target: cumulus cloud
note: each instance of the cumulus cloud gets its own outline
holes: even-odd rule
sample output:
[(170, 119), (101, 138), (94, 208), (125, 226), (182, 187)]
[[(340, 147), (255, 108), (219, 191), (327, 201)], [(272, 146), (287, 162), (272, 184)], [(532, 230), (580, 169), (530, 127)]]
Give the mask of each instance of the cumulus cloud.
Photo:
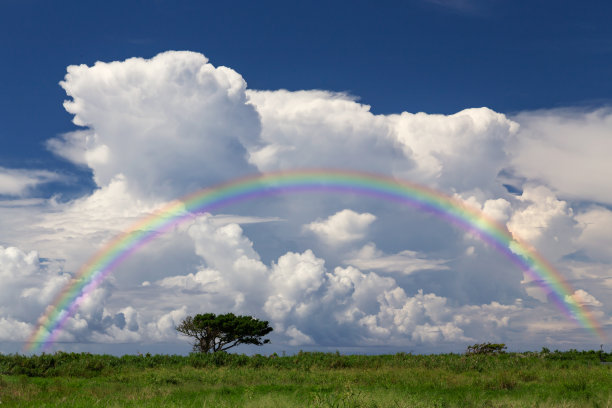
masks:
[(186, 307), (183, 307), (176, 309), (164, 314), (155, 321), (148, 323), (146, 330), (148, 339), (160, 341), (167, 340), (173, 340), (177, 338), (177, 334), (175, 329), (187, 315)]
[(396, 141), (401, 147), (406, 157), (412, 157), (417, 165), (417, 172), (413, 176), (430, 184), (461, 191), (469, 190), (477, 187), (490, 189), (497, 184), (496, 179), (497, 175), (503, 168), (507, 160), (505, 145), (507, 141), (518, 130), (518, 125), (501, 114), (486, 108), (464, 110), (452, 115), (433, 115), (422, 113), (415, 114), (404, 112), (398, 115), (388, 117), (392, 124)]
[(287, 344), (294, 346), (306, 345), (310, 345), (315, 343), (313, 339), (309, 336), (303, 333), (293, 325), (286, 330), (286, 334), (291, 338)]
[(612, 172), (612, 163), (609, 158), (609, 153), (612, 149), (612, 139), (609, 132), (612, 127), (612, 110), (607, 108), (590, 111), (571, 109), (555, 109), (521, 113), (514, 118), (520, 125), (520, 129), (513, 144), (508, 147), (512, 155), (512, 166), (519, 175), (545, 183), (557, 192), (560, 196), (580, 200), (590, 200), (607, 204), (612, 204), (612, 191), (609, 187), (609, 176)]
[(346, 168), (385, 173), (424, 183), (462, 191), (476, 187), (492, 188), (501, 191), (494, 179), (507, 163), (505, 144), (518, 129), (518, 125), (503, 115), (486, 108), (468, 109), (452, 115), (437, 115), (404, 113), (397, 115), (372, 115), (369, 105), (363, 105), (347, 95), (322, 91), (261, 91), (247, 90), (248, 99), (261, 116), (263, 146), (250, 152), (250, 161), (263, 171), (293, 168), (316, 167)]
[[(408, 296), (394, 278), (382, 276), (374, 272), (363, 272), (354, 266), (338, 267), (328, 271), (323, 260), (309, 250), (302, 253), (288, 252), (268, 265), (261, 263), (250, 241), (238, 225), (213, 225), (209, 216), (201, 216), (196, 233), (190, 232), (197, 246), (203, 246), (207, 243), (216, 242), (215, 247), (200, 254), (209, 266), (193, 273), (168, 277), (145, 287), (150, 288), (158, 287), (179, 292), (165, 292), (165, 296), (187, 306), (187, 312), (195, 307), (199, 311), (203, 305), (226, 305), (227, 310), (238, 312), (246, 310), (251, 314), (270, 320), (275, 328), (274, 336), (291, 346), (324, 344), (337, 336), (339, 327), (359, 341), (349, 343), (354, 345), (393, 344), (405, 344), (407, 338), (416, 345), (434, 342), (464, 342), (478, 337), (482, 330), (506, 328), (510, 320), (509, 311), (520, 313), (517, 305), (505, 306), (500, 304), (463, 306), (459, 312), (448, 304), (448, 298), (418, 290), (414, 296)], [(250, 274), (258, 276), (256, 281), (251, 280)], [(247, 269), (238, 269), (241, 262)], [(217, 256), (222, 257), (224, 261), (214, 260)], [(340, 335), (345, 343), (349, 340)], [(244, 280), (251, 282), (244, 286)]]
[(566, 201), (559, 200), (551, 190), (544, 186), (527, 185), (521, 196), (517, 197), (519, 202), (507, 224), (510, 231), (521, 239), (526, 241), (548, 257), (556, 259), (570, 252), (573, 247), (572, 239), (577, 232), (575, 227), (576, 223), (573, 217), (573, 210)]
[[(424, 184), (464, 199), (536, 247), (579, 287), (574, 293), (604, 317), (610, 314), (605, 299), (612, 284), (609, 278), (610, 216), (603, 175), (608, 168), (602, 156), (606, 149), (609, 112), (539, 112), (509, 117), (486, 108), (468, 109), (449, 115), (412, 114), (376, 115), (350, 95), (324, 91), (248, 90), (242, 76), (229, 68), (212, 66), (202, 54), (170, 51), (151, 58), (70, 67), (62, 85), (70, 99), (64, 106), (81, 128), (48, 141), (48, 149), (73, 163), (92, 169), (97, 188), (92, 194), (71, 201), (7, 199), (0, 202), (0, 275), (5, 283), (0, 289), (0, 331), (10, 338), (23, 339), (23, 329), (32, 327), (46, 305), (86, 259), (119, 232), (177, 196), (248, 173), (309, 167), (329, 167), (371, 171)], [(231, 206), (225, 215), (203, 214), (140, 249), (82, 304), (59, 337), (66, 342), (147, 344), (169, 342), (185, 346), (173, 327), (189, 314), (205, 312), (250, 314), (273, 322), (273, 345), (299, 347), (305, 345), (327, 346), (408, 345), (421, 350), (442, 345), (463, 349), (466, 342), (499, 339), (507, 343), (528, 342), (537, 346), (545, 336), (563, 337), (577, 346), (585, 337), (532, 288), (535, 284), (501, 263), (473, 238), (463, 239), (448, 226), (404, 207), (367, 198), (351, 199), (344, 195), (313, 200), (303, 196), (268, 199)], [(41, 183), (54, 180), (52, 174), (0, 170), (0, 194), (21, 198)], [(583, 129), (587, 142), (578, 145), (571, 134)], [(584, 204), (583, 199), (597, 200), (603, 205)], [(515, 186), (510, 194), (503, 184)]]
[(37, 252), (33, 251), (26, 252), (16, 247), (6, 247), (0, 246), (0, 278), (2, 282), (0, 289), (0, 316), (1, 338), (5, 341), (25, 341), (33, 328), (33, 324), (58, 292), (69, 281), (70, 276), (62, 271), (59, 265), (51, 262), (41, 261)]
[[(459, 193), (454, 193), (454, 198), (462, 201), (470, 207), (474, 209), (479, 210), (487, 217), (501, 225), (505, 225), (511, 216), (513, 210), (513, 206), (511, 202), (504, 198), (490, 199), (486, 199), (486, 194), (482, 191), (478, 189), (467, 192)], [(480, 202), (484, 200), (484, 204)]]
[[(390, 135), (391, 129), (383, 116), (374, 115), (369, 111), (370, 107), (358, 103), (351, 97), (345, 94), (322, 91), (263, 91), (247, 90), (248, 99), (261, 116), (263, 145), (258, 149), (250, 149), (250, 161), (263, 171), (297, 168), (327, 167), (332, 168), (359, 168), (363, 170), (379, 171), (389, 169), (395, 165), (401, 168), (412, 168), (412, 162), (394, 149), (393, 141)], [(362, 160), (365, 154), (369, 157), (367, 161)]]
[(28, 340), (29, 334), (32, 330), (32, 326), (30, 324), (11, 318), (0, 317), (0, 340), (10, 342), (20, 341), (23, 342)]
[(482, 210), (484, 214), (501, 224), (507, 222), (510, 215), (511, 209), (511, 203), (502, 198), (487, 200), (484, 205)]
[[(557, 263), (563, 258), (576, 250), (575, 240), (578, 232), (573, 210), (566, 201), (558, 199), (554, 193), (546, 186), (526, 185), (522, 195), (516, 197), (517, 202), (510, 218), (506, 225), (512, 234), (522, 240), (552, 262)], [(527, 293), (532, 297), (546, 303), (547, 295), (536, 283), (533, 278), (525, 274), (522, 283)]]
[(365, 316), (360, 321), (375, 338), (388, 338), (390, 342), (404, 343), (408, 337), (414, 345), (424, 344), (465, 343), (484, 338), (500, 338), (508, 335), (507, 330), (511, 321), (517, 325), (523, 325), (522, 321), (532, 312), (524, 308), (520, 300), (511, 305), (506, 305), (495, 302), (479, 305), (467, 305), (459, 307), (451, 307), (447, 298), (420, 290), (413, 296), (408, 296), (402, 288), (396, 287), (382, 293), (378, 297), (380, 308), (378, 313)]
[(131, 224), (153, 211), (157, 206), (156, 202), (146, 202), (139, 199), (130, 192), (124, 177), (120, 176), (110, 181), (107, 186), (97, 189), (90, 195), (65, 203), (59, 203), (52, 199), (34, 206), (29, 212), (24, 208), (7, 208), (3, 213), (9, 218), (0, 222), (8, 225), (6, 238), (19, 245), (36, 248), (46, 258), (66, 260), (66, 269), (74, 271), (102, 245)]
[(371, 223), (376, 220), (376, 216), (369, 213), (358, 213), (349, 209), (345, 209), (330, 216), (326, 219), (312, 222), (304, 226), (305, 229), (314, 233), (321, 239), (332, 245), (350, 242), (362, 239), (366, 236), (367, 230)]
[(295, 301), (316, 291), (322, 285), (324, 274), (324, 260), (317, 258), (310, 249), (301, 254), (290, 252), (280, 257), (277, 263), (274, 264), (270, 275), (270, 279), (277, 292), (283, 293), (288, 298)]
[(396, 287), (391, 290), (385, 291), (377, 297), (381, 306), (377, 315), (369, 315), (362, 318), (359, 322), (366, 326), (370, 332), (378, 336), (390, 336), (393, 332), (411, 336), (412, 340), (419, 343), (446, 340), (464, 340), (463, 331), (451, 322), (447, 322), (442, 325), (437, 324), (448, 312), (445, 306), (446, 299), (432, 294), (423, 294), (422, 289), (413, 297), (408, 297), (402, 288)]
[(576, 304), (583, 306), (587, 305), (588, 306), (601, 307), (602, 303), (592, 295), (582, 289), (578, 289), (571, 295), (565, 295), (565, 301), (569, 303)]
[(231, 223), (218, 225), (210, 215), (205, 214), (199, 217), (188, 229), (188, 234), (194, 240), (196, 254), (203, 258), (208, 266), (227, 273), (241, 274), (244, 268), (248, 268), (249, 276), (240, 276), (245, 285), (257, 282), (261, 272), (266, 267), (261, 263), (259, 255), (253, 248), (253, 243), (243, 235), (243, 230), (237, 223)]
[(256, 111), (246, 103), (245, 82), (239, 74), (226, 67), (213, 67), (202, 54), (190, 52), (165, 52), (151, 59), (132, 58), (122, 62), (104, 63), (99, 61), (93, 66), (69, 66), (67, 75), (60, 84), (71, 98), (64, 105), (67, 111), (74, 115), (74, 123), (87, 129), (70, 133), (48, 142), (48, 147), (57, 154), (74, 162), (92, 168), (97, 186), (106, 186), (120, 174), (124, 176), (132, 189), (140, 195), (173, 198), (203, 187), (255, 171), (247, 162), (247, 149), (258, 147), (260, 126)]

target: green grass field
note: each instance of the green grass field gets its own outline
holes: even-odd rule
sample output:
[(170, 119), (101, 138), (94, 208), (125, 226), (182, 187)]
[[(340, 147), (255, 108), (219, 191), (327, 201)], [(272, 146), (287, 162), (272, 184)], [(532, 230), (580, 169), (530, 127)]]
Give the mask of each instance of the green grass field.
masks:
[(309, 407), (612, 407), (612, 365), (601, 364), (601, 360), (612, 361), (612, 353), (570, 351), (546, 353), (507, 353), (496, 355), (416, 355), (404, 354), (367, 356), (326, 353), (300, 353), (294, 356), (250, 356), (230, 354), (175, 356), (163, 355), (115, 356), (68, 353), (44, 354), (38, 356), (0, 355), (0, 401), (2, 407), (44, 407), (57, 406), (80, 407)]

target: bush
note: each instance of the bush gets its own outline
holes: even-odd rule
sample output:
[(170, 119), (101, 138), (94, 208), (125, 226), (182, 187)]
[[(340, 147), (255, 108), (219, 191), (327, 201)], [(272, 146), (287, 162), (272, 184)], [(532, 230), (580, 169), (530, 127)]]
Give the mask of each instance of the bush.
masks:
[(495, 344), (497, 343), (481, 343), (479, 344), (475, 344), (467, 347), (466, 354), (470, 355), (475, 354), (481, 354), (488, 355), (505, 353), (507, 346), (503, 343)]
[[(608, 362), (612, 361), (612, 353), (607, 353), (602, 350), (579, 351), (575, 350), (546, 352), (504, 353), (505, 344), (482, 343), (469, 346), (466, 354), (415, 355), (404, 353), (398, 353), (394, 355), (343, 355), (339, 353), (309, 352), (300, 352), (292, 356), (273, 356), (235, 354), (223, 352), (217, 353), (193, 353), (187, 356), (175, 355), (155, 355), (147, 354), (116, 356), (85, 353), (59, 353), (27, 356), (16, 354), (4, 355), (0, 353), (0, 375), (23, 375), (31, 377), (74, 377), (89, 378), (136, 370), (179, 367), (208, 368), (223, 367), (236, 368), (240, 367), (253, 368), (264, 367), (289, 370), (299, 370), (324, 369), (331, 370), (353, 368), (374, 369), (382, 367), (438, 369), (446, 369), (456, 373), (468, 371), (487, 372), (501, 368), (510, 368), (528, 371), (534, 369), (531, 365), (536, 361), (543, 366), (559, 369), (567, 369), (587, 366), (600, 365), (600, 361)], [(534, 375), (530, 374), (522, 381), (529, 381)]]

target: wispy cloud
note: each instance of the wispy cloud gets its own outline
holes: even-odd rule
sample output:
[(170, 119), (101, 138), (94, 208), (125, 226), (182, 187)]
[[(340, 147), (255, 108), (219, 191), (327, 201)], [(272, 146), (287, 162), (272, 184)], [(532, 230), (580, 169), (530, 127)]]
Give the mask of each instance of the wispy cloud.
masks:
[(11, 169), (0, 167), (0, 195), (15, 196), (22, 197), (26, 195), (33, 189), (39, 185), (50, 182), (61, 181), (64, 177), (56, 173), (43, 170)]
[(414, 251), (405, 250), (398, 253), (389, 255), (384, 253), (376, 247), (373, 243), (369, 243), (352, 255), (349, 259), (345, 260), (345, 263), (352, 265), (364, 270), (376, 270), (386, 272), (398, 273), (408, 275), (418, 271), (429, 270), (443, 270), (450, 269), (445, 264), (446, 260), (434, 259), (427, 259), (425, 256)]

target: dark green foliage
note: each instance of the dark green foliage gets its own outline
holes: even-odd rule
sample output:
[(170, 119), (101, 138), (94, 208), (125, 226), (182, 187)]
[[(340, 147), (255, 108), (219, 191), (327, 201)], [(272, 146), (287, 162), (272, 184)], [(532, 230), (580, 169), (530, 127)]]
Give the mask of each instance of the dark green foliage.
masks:
[(466, 354), (483, 354), (487, 355), (504, 353), (507, 346), (502, 343), (498, 344), (494, 343), (481, 343), (479, 344), (475, 344), (467, 347)]
[(576, 408), (609, 406), (612, 399), (612, 366), (600, 364), (599, 357), (612, 360), (612, 353), (569, 350), (545, 353), (535, 352), (467, 355), (461, 354), (416, 355), (401, 353), (390, 355), (343, 355), (339, 353), (301, 352), (293, 356), (259, 355), (250, 356), (225, 353), (193, 353), (187, 356), (139, 354), (122, 356), (64, 353), (46, 354), (30, 356), (0, 354), (0, 401), (3, 407), (21, 407), (64, 406), (81, 407), (104, 406), (150, 407), (168, 406), (181, 407), (279, 406), (291, 408), (308, 406), (329, 407), (451, 407), (455, 408), (506, 407), (557, 407)]
[(598, 351), (584, 351), (570, 350), (565, 352), (557, 351), (545, 354), (534, 352), (496, 354), (492, 355), (480, 354), (465, 355), (453, 354), (415, 355), (404, 353), (389, 355), (343, 355), (339, 353), (307, 352), (300, 352), (292, 356), (279, 356), (275, 354), (268, 356), (258, 354), (251, 356), (223, 352), (215, 353), (192, 353), (186, 356), (176, 355), (155, 355), (147, 354), (116, 356), (85, 353), (68, 353), (62, 352), (29, 356), (16, 354), (0, 355), (0, 375), (25, 375), (31, 377), (78, 377), (89, 378), (102, 376), (124, 370), (132, 370), (191, 367), (196, 368), (215, 368), (219, 367), (238, 368), (268, 368), (292, 370), (297, 369), (301, 370), (322, 369), (326, 370), (395, 368), (408, 369), (446, 370), (456, 373), (515, 369), (520, 371), (519, 376), (526, 381), (536, 380), (535, 368), (545, 368), (566, 369), (599, 365), (600, 356), (607, 361), (612, 361), (612, 354)]
[(186, 317), (176, 329), (180, 333), (195, 339), (193, 347), (193, 351), (201, 353), (213, 353), (227, 350), (240, 344), (262, 345), (271, 342), (267, 339), (262, 341), (262, 338), (274, 330), (268, 325), (268, 321), (262, 321), (249, 316), (237, 316), (232, 313), (217, 315), (209, 313)]
[(552, 352), (548, 351), (546, 353), (542, 353), (546, 359), (553, 360), (578, 361), (590, 361), (594, 362), (598, 361), (603, 362), (612, 362), (612, 352), (606, 353), (601, 349), (597, 351), (593, 350), (585, 350), (579, 351), (575, 349), (571, 349), (567, 351), (562, 351), (556, 350)]

